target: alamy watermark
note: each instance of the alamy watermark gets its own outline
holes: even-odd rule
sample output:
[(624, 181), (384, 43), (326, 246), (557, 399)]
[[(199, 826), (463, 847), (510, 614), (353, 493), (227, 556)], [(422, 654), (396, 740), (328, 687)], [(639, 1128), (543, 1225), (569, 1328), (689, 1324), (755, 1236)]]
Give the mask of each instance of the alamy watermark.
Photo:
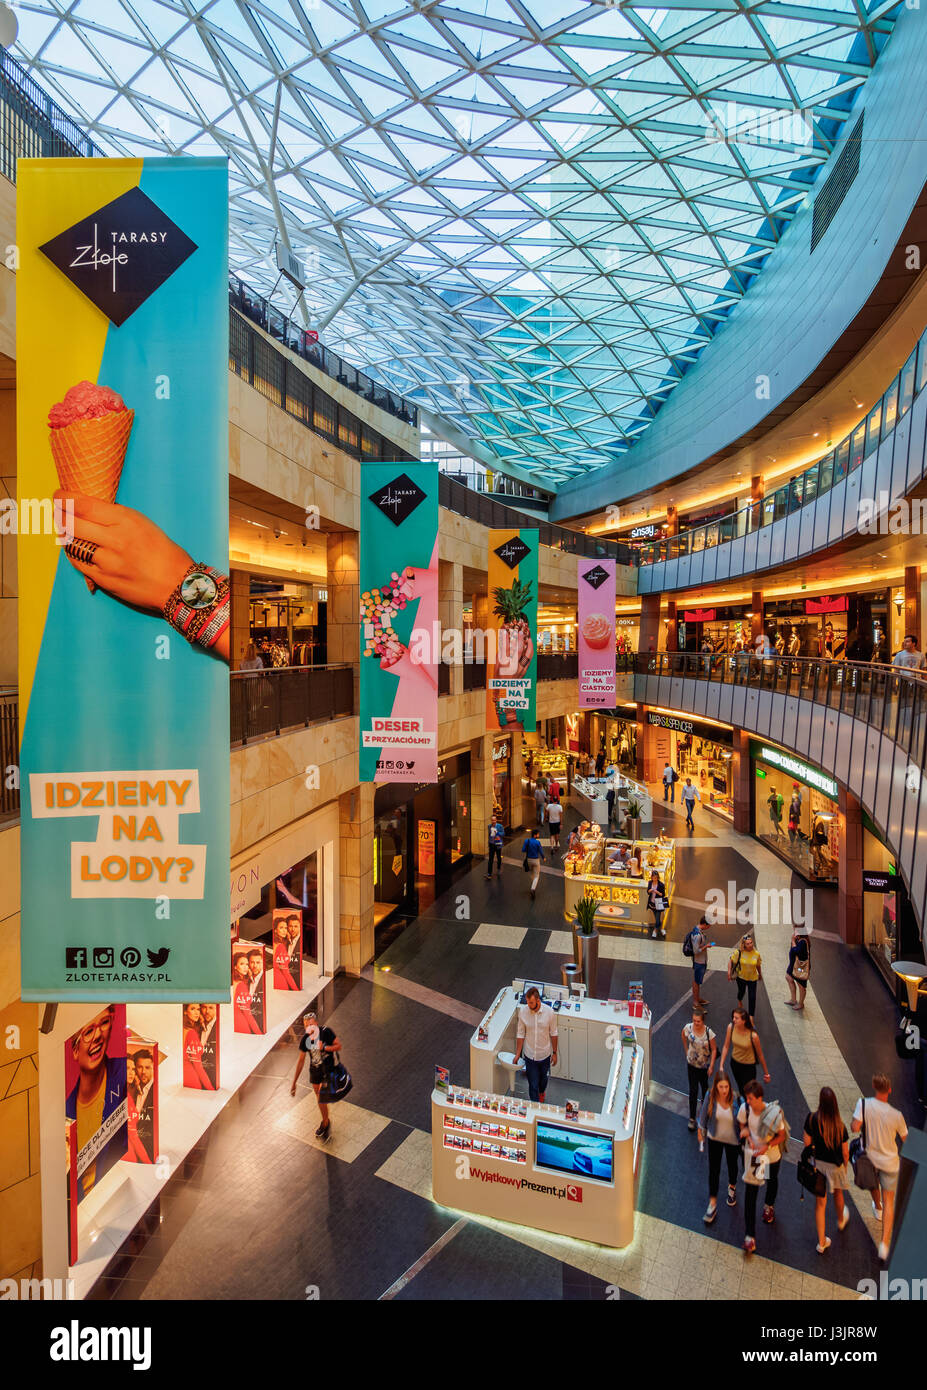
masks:
[(729, 880), (725, 888), (710, 888), (706, 895), (705, 921), (712, 925), (728, 922), (745, 926), (794, 925), (809, 933), (812, 929), (813, 915), (813, 889), (766, 889), (738, 888), (736, 882)]
[(62, 547), (74, 540), (74, 503), (72, 498), (23, 498), (19, 503), (13, 498), (2, 498), (0, 502), (0, 535), (54, 535), (57, 544)]

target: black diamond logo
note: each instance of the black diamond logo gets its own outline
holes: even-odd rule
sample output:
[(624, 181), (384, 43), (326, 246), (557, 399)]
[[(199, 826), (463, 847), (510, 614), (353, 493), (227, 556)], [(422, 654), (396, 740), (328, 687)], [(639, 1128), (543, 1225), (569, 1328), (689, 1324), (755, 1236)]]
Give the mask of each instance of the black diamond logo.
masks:
[(406, 473), (399, 475), (388, 484), (369, 495), (369, 500), (376, 506), (398, 527), (406, 520), (425, 498), (426, 494)]
[(495, 553), (513, 571), (518, 565), (530, 552), (530, 548), (518, 536), (514, 536), (495, 549)]
[(584, 580), (597, 590), (609, 577), (608, 573), (602, 566), (596, 565), (582, 576)]
[(197, 245), (136, 186), (44, 244), (40, 250), (118, 327), (196, 251)]

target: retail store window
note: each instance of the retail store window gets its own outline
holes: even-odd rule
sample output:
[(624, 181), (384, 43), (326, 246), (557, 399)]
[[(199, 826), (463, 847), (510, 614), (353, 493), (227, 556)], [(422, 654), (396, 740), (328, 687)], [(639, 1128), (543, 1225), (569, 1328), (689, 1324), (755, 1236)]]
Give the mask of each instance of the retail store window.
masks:
[(393, 807), (383, 815), (376, 818), (374, 834), (374, 921), (376, 925), (397, 908), (405, 904), (409, 893), (409, 876), (408, 833), (410, 804)]
[(272, 914), (275, 909), (291, 908), (301, 912), (303, 929), (303, 957), (319, 964), (320, 921), (319, 853), (314, 851), (263, 887), (260, 902), (241, 916), (239, 933), (241, 937), (270, 944), (272, 936)]
[(841, 848), (839, 807), (837, 803), (818, 788), (798, 778), (787, 770), (754, 756), (753, 775), (755, 796), (754, 831), (757, 838), (772, 847), (808, 880), (825, 883), (837, 883)]

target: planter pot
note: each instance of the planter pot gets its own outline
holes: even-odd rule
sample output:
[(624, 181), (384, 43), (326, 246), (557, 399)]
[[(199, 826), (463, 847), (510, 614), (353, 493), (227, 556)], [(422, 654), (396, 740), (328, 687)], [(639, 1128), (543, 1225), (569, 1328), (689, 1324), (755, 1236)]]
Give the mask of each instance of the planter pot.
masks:
[(598, 945), (599, 935), (596, 930), (586, 936), (575, 929), (573, 935), (575, 960), (580, 969), (581, 976), (586, 986), (587, 997), (596, 997), (596, 981), (599, 949)]
[(641, 821), (639, 818), (630, 820), (630, 837), (636, 841), (641, 839)]

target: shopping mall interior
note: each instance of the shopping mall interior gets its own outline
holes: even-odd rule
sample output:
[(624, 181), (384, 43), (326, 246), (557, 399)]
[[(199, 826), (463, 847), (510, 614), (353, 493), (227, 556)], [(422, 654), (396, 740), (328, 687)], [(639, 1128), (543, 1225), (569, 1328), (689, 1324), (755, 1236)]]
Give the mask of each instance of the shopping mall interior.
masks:
[[(870, 0), (645, 5), (551, 0), (107, 0), (20, 0), (0, 9), (0, 1037), (0, 1278), (24, 1290), (50, 1280), (88, 1307), (102, 1302), (712, 1300), (803, 1305), (879, 1298), (879, 1280), (920, 1278), (927, 1240), (927, 786), (927, 534), (927, 36), (918, 7)], [(107, 656), (96, 636), (44, 616), (145, 608), (141, 589), (112, 590), (102, 555), (114, 498), (65, 480), (53, 388), (77, 362), (69, 325), (87, 323), (90, 391), (142, 381), (127, 335), (155, 322), (171, 279), (134, 312), (91, 305), (48, 239), (137, 183), (149, 200), (177, 173), (194, 195), (172, 194), (170, 218), (192, 234), (175, 334), (214, 333), (176, 347), (170, 405), (194, 382), (203, 404), (157, 452), (141, 491), (152, 511), (229, 539), (197, 572), (227, 618), (228, 667), (201, 654), (181, 703), (202, 753), (197, 794), (208, 798), (213, 751), (223, 803), (205, 872), (211, 915), (181, 917), (214, 942), (224, 983), (201, 960), (178, 990), (58, 987), (37, 943), (58, 959), (87, 906), (68, 898), (63, 827), (51, 820), (56, 769), (193, 767), (161, 746), (160, 676), (144, 676), (133, 640)], [(412, 581), (369, 505), (387, 481), (434, 507), (431, 603), (442, 646), (403, 713), (432, 731), (420, 779), (388, 772), (368, 723), (389, 664)], [(47, 586), (22, 514), (41, 477), (92, 499), (83, 538), (53, 550)], [(126, 1078), (120, 1101), (99, 1110), (83, 1060), (104, 1032)], [(212, 280), (194, 269), (209, 251), (199, 184), (225, 174)], [(187, 654), (172, 595), (142, 631), (173, 635), (178, 680)], [(111, 717), (86, 694), (110, 661), (122, 694)], [(502, 634), (527, 633), (515, 688), (502, 679)], [(520, 577), (500, 588), (501, 534), (516, 538)], [(140, 385), (130, 451), (148, 438)], [(44, 171), (67, 189), (36, 208)], [(157, 568), (157, 544), (139, 531), (142, 568)], [(863, 1153), (853, 1149), (865, 1099), (871, 1120)]]

